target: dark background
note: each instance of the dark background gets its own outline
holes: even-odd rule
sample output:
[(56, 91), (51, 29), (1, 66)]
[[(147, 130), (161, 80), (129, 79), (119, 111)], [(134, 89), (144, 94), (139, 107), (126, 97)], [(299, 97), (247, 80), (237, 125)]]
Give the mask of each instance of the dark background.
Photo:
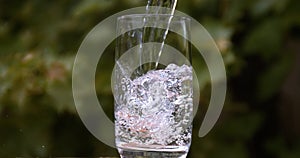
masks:
[[(186, 13), (196, 19), (210, 32), (223, 55), (227, 71), (228, 85), (226, 102), (220, 119), (213, 130), (205, 138), (198, 138), (197, 134), (210, 98), (210, 81), (205, 69), (198, 74), (201, 81), (201, 92), (200, 111), (194, 120), (194, 135), (189, 157), (197, 158), (201, 157), (217, 158), (221, 157), (242, 158), (264, 157), (277, 158), (300, 158), (300, 11), (300, 1), (294, 0), (179, 0), (178, 10)], [(146, 5), (146, 0), (55, 0), (51, 1), (33, 0), (0, 0), (0, 157), (47, 157), (62, 156), (83, 157), (118, 156), (116, 150), (103, 144), (88, 132), (79, 118), (72, 98), (71, 77), (74, 59), (81, 42), (90, 30), (102, 20), (117, 12), (134, 7)], [(113, 104), (109, 81), (111, 71), (98, 71), (96, 78), (97, 92), (100, 101), (110, 118), (113, 119)], [(108, 66), (112, 65), (113, 51), (107, 51), (104, 55), (105, 59), (101, 63)], [(192, 62), (197, 63), (198, 57)]]

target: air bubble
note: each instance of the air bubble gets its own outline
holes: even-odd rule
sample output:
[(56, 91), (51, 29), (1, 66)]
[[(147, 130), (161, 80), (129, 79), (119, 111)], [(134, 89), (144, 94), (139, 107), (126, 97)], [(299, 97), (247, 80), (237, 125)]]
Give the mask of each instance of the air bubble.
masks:
[(192, 101), (192, 87), (190, 83), (192, 83), (192, 68), (186, 65), (178, 66), (174, 64), (170, 64), (163, 70), (158, 70), (150, 71), (146, 74), (137, 78), (132, 81), (123, 77), (121, 81), (123, 93), (119, 98), (124, 100), (121, 105), (117, 105), (116, 118), (116, 136), (128, 143), (130, 142), (140, 144), (149, 144), (164, 145), (173, 144), (181, 145), (189, 142), (183, 140), (190, 140), (191, 135), (186, 135), (187, 128), (191, 122), (193, 102)]

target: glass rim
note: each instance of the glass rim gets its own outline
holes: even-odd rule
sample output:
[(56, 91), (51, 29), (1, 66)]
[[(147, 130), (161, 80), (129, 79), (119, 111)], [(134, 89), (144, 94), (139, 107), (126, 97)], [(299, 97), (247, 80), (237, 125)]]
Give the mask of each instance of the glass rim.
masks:
[(143, 13), (145, 14), (133, 14), (123, 15), (117, 18), (117, 21), (129, 19), (127, 20), (137, 20), (134, 18), (145, 18), (143, 17), (148, 18), (146, 17), (167, 18), (172, 17), (172, 21), (174, 22), (175, 21), (190, 21), (192, 20), (188, 17), (184, 16), (173, 15), (169, 14), (149, 14)]

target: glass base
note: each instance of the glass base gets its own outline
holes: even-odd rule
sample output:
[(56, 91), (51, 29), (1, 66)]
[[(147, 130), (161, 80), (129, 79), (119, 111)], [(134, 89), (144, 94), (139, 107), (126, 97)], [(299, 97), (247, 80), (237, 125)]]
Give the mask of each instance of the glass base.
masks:
[(157, 150), (148, 150), (130, 149), (118, 148), (118, 150), (120, 154), (121, 158), (186, 158), (187, 156), (187, 152), (185, 151), (170, 151), (155, 149)]

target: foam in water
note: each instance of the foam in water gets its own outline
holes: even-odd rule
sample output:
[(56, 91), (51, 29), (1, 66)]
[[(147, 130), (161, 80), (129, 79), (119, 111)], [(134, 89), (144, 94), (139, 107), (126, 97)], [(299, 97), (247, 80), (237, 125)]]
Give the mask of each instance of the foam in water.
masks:
[(118, 99), (123, 99), (123, 105), (117, 105), (115, 111), (115, 129), (117, 140), (117, 145), (125, 144), (128, 146), (143, 147), (166, 146), (189, 146), (191, 139), (191, 127), (193, 103), (192, 96), (192, 68), (186, 65), (178, 66), (174, 64), (170, 64), (164, 70), (154, 70), (150, 71), (144, 75), (133, 80), (124, 77), (121, 82), (124, 93), (123, 97)]

